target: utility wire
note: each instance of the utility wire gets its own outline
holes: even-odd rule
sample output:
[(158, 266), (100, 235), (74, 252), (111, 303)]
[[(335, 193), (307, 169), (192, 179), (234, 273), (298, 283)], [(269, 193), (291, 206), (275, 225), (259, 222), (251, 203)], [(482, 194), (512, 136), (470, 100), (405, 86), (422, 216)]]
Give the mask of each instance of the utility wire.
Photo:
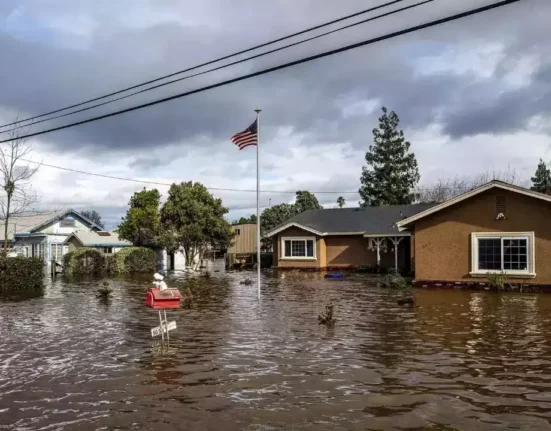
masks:
[[(145, 108), (216, 88), (294, 66), (329, 56), (400, 36), (460, 19), (511, 4), (519, 2), (521, 0), (505, 0), (488, 5), (419, 25), (360, 42), (356, 43), (290, 62), (251, 73), (210, 85), (143, 104), (73, 123), (37, 132), (19, 136), (18, 139), (24, 139), (89, 123)], [(11, 142), (13, 139), (0, 140), (0, 143)]]
[(54, 120), (76, 114), (109, 104), (132, 97), (139, 94), (143, 93), (181, 81), (206, 74), (245, 62), (293, 47), (310, 41), (372, 21), (385, 17), (410, 9), (435, 1), (436, 0), (424, 0), (424, 1), (370, 18), (330, 31), (290, 44), (243, 59), (197, 73), (173, 80), (119, 97), (111, 100), (59, 115), (22, 125), (17, 126), (4, 131), (0, 131), (0, 133), (9, 133), (17, 129), (25, 128), (48, 121)]
[(114, 92), (66, 107), (21, 120), (6, 124), (0, 126), (2, 128), (54, 114), (113, 96), (147, 85), (188, 72), (243, 54), (289, 39), (339, 22), (343, 21), (404, 1), (405, 0), (394, 0), (378, 6), (369, 8), (313, 27), (264, 43), (204, 63), (182, 70), (151, 80)]
[[(83, 171), (39, 162), (23, 159), (18, 159), (21, 161), (47, 167), (65, 171), (98, 177), (123, 181), (170, 187), (173, 183), (167, 183), (135, 179), (131, 178), (107, 175)], [(209, 190), (218, 191), (241, 192), (252, 192), (256, 193), (256, 189), (237, 189), (227, 188), (205, 187)], [(357, 194), (359, 191), (315, 191), (316, 194)], [(272, 190), (261, 190), (262, 193), (272, 193), (293, 194), (297, 191)]]

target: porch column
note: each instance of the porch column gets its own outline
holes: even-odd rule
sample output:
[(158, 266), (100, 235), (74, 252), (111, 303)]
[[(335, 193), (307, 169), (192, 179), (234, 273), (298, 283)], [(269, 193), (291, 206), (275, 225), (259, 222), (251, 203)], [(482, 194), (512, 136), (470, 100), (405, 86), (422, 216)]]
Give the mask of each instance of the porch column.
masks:
[(373, 238), (373, 242), (375, 243), (377, 254), (377, 266), (380, 267), (380, 249), (383, 244), (385, 240), (384, 238)]
[(401, 241), (402, 241), (403, 237), (394, 237), (389, 239), (393, 242), (395, 254), (395, 268), (397, 272), (398, 270), (398, 246)]

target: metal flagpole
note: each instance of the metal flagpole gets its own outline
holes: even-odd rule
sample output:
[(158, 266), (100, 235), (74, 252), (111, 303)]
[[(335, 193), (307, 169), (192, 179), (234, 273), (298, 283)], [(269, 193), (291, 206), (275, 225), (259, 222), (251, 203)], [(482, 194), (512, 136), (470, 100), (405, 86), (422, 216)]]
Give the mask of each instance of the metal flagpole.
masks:
[(257, 202), (257, 287), (258, 299), (260, 302), (261, 264), (261, 252), (260, 221), (260, 216), (259, 195), (260, 189), (259, 162), (259, 157), (260, 135), (260, 115), (261, 109), (257, 108), (255, 111), (257, 115), (257, 144), (256, 148), (257, 150), (256, 154), (257, 182), (257, 189), (256, 194)]

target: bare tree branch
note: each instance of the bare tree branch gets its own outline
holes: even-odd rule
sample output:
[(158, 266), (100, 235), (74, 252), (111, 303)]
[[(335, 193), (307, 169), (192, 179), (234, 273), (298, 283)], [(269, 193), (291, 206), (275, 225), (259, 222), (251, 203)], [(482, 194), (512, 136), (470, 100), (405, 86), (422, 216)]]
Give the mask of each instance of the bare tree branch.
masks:
[(32, 189), (30, 181), (40, 167), (40, 165), (28, 164), (21, 164), (22, 160), (32, 153), (33, 148), (31, 144), (26, 144), (26, 140), (19, 137), (26, 134), (20, 130), (13, 130), (8, 133), (12, 140), (4, 147), (0, 148), (0, 186), (6, 194), (0, 198), (0, 216), (4, 222), (4, 250), (7, 250), (8, 244), (8, 229), (10, 218), (19, 216), (28, 211), (38, 202), (38, 198), (36, 194)]
[(521, 185), (522, 179), (514, 169), (509, 168), (504, 171), (485, 171), (473, 176), (457, 176), (453, 178), (445, 179), (438, 179), (433, 185), (418, 189), (418, 202), (425, 203), (438, 203), (443, 202), (480, 186), (494, 180), (498, 180), (515, 185)]

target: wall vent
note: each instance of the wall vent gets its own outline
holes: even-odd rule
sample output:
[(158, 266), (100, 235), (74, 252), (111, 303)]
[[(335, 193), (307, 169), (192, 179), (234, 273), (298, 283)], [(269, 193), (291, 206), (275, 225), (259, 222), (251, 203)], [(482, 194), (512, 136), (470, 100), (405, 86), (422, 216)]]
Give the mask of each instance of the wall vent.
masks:
[(496, 213), (499, 214), (505, 214), (506, 212), (506, 196), (496, 196), (495, 200), (496, 208)]

